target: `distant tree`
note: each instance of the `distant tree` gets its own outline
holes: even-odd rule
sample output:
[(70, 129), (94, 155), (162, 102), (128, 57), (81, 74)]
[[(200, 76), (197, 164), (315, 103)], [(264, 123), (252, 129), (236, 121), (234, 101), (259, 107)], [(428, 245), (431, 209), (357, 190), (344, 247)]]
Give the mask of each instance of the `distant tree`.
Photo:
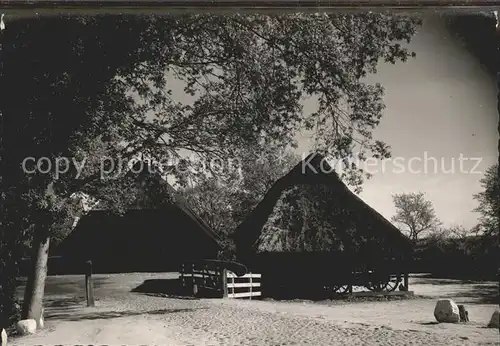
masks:
[(397, 224), (403, 232), (407, 235), (414, 244), (416, 244), (418, 240), (424, 236), (427, 236), (439, 229), (441, 223), (436, 215), (432, 202), (425, 199), (424, 193), (421, 192), (417, 193), (406, 193), (393, 195), (393, 199), (396, 209), (396, 215), (393, 216), (391, 220)]
[(498, 164), (495, 164), (487, 169), (484, 176), (480, 181), (482, 189), (484, 190), (473, 196), (478, 201), (479, 206), (473, 210), (481, 214), (479, 221), (478, 230), (482, 233), (488, 236), (492, 236), (498, 240), (500, 224), (499, 220), (500, 218), (500, 179), (498, 173)]
[(456, 223), (447, 227), (443, 227), (436, 229), (433, 233), (428, 235), (426, 238), (431, 239), (447, 239), (451, 238), (456, 239), (464, 239), (476, 233), (476, 227), (471, 228), (467, 228), (462, 225)]
[(475, 235), (475, 228), (470, 229), (465, 227), (461, 225), (455, 224), (445, 229), (444, 232), (452, 245), (453, 243), (457, 251), (462, 253), (466, 256), (470, 256), (473, 252), (477, 242)]

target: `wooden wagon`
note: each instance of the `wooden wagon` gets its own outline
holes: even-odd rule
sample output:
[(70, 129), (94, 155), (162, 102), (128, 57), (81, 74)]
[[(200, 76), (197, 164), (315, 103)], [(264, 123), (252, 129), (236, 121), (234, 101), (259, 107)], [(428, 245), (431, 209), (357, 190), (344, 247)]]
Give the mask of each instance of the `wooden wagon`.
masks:
[(403, 262), (399, 259), (394, 258), (370, 265), (361, 260), (338, 254), (306, 252), (299, 253), (283, 252), (256, 253), (252, 261), (247, 261), (249, 267), (253, 270), (262, 274), (262, 295), (277, 298), (304, 298), (319, 297), (323, 298), (352, 293), (354, 288), (361, 287), (373, 292), (391, 292), (399, 288), (407, 290), (408, 284), (408, 276)]

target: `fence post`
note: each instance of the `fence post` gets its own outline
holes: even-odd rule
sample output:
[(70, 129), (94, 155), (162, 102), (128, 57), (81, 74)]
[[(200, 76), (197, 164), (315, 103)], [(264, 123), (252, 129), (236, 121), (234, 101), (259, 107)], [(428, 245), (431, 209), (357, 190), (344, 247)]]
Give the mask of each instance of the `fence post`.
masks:
[(253, 273), (249, 273), (250, 275), (249, 281), (250, 285), (250, 300), (252, 300), (253, 285), (252, 274)]
[(195, 272), (197, 269), (196, 263), (193, 263), (192, 266), (191, 276), (192, 278), (192, 285), (191, 287), (192, 291), (192, 295), (196, 297), (198, 294), (198, 286), (196, 281)]
[(352, 287), (354, 284), (356, 280), (355, 267), (353, 263), (352, 258), (349, 258), (351, 265), (350, 263), (349, 270), (349, 286), (347, 287), (347, 291), (351, 296), (352, 292)]
[(408, 271), (405, 271), (404, 276), (403, 284), (405, 289), (408, 291), (409, 291), (409, 276)]
[(185, 265), (183, 262), (181, 265), (181, 270), (180, 277), (182, 290), (184, 290), (186, 285), (185, 282), (184, 271), (185, 273)]
[(234, 299), (235, 289), (235, 279), (234, 274), (231, 274), (231, 292)]
[(224, 268), (220, 268), (220, 275), (221, 281), (220, 286), (221, 284), (222, 294), (223, 298), (227, 298), (228, 294), (227, 281), (227, 270)]
[(349, 276), (349, 277), (348, 294), (352, 295), (353, 291), (354, 276), (354, 272), (352, 268), (351, 268)]
[(92, 275), (92, 260), (91, 262), (90, 260), (86, 262), (85, 283), (86, 295), (87, 307), (91, 307), (95, 306), (94, 297), (94, 291)]
[(195, 283), (196, 285), (195, 278), (194, 274), (196, 269), (195, 263), (192, 263), (191, 268), (191, 290), (195, 289), (194, 288)]

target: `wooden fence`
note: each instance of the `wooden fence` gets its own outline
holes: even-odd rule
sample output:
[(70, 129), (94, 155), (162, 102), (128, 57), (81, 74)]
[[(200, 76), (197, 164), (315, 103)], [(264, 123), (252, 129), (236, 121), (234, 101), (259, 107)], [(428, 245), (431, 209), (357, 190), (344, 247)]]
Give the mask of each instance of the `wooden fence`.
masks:
[(261, 297), (261, 274), (256, 274), (250, 273), (239, 277), (232, 272), (228, 272), (226, 276), (227, 278), (226, 282), (227, 288), (227, 298), (247, 298), (252, 299), (252, 297)]
[(183, 290), (187, 293), (191, 293), (195, 296), (219, 297), (223, 297), (226, 295), (224, 288), (226, 285), (226, 270), (223, 268), (216, 265), (211, 266), (204, 263), (185, 263), (181, 265), (180, 276), (180, 280)]
[(239, 276), (220, 265), (208, 262), (200, 262), (196, 263), (184, 263), (181, 268), (179, 278), (184, 292), (194, 296), (229, 298), (248, 298), (250, 299), (261, 296), (261, 274), (254, 274), (250, 273)]

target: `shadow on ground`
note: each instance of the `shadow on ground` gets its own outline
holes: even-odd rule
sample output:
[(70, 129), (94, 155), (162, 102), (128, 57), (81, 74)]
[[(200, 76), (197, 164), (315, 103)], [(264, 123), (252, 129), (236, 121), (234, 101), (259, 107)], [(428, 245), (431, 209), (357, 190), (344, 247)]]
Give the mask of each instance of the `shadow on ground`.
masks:
[(483, 280), (457, 279), (439, 278), (435, 278), (430, 276), (427, 276), (423, 277), (413, 278), (412, 281), (413, 284), (421, 284), (444, 285), (462, 285), (479, 284), (483, 284), (486, 282)]
[(78, 321), (87, 320), (110, 319), (124, 317), (143, 315), (161, 315), (171, 313), (181, 313), (190, 312), (207, 308), (198, 308), (194, 309), (163, 309), (148, 311), (115, 311), (95, 312), (75, 314), (69, 314), (66, 312), (56, 313), (46, 317), (51, 319), (55, 319), (61, 321)]
[[(182, 299), (199, 299), (193, 295), (193, 292), (182, 288), (181, 282), (178, 278), (176, 279), (153, 279), (145, 280), (143, 283), (131, 290), (131, 292), (137, 293), (141, 293), (147, 295), (159, 296), (171, 298)], [(214, 290), (212, 290), (200, 288), (198, 297), (213, 298), (217, 297), (221, 293)]]
[(46, 319), (67, 319), (75, 316), (82, 313), (82, 309), (86, 307), (86, 302), (85, 297), (75, 296), (73, 297), (52, 297), (49, 299), (44, 299), (44, 315)]
[[(85, 291), (85, 277), (83, 276), (48, 276), (45, 285), (45, 295), (48, 296), (55, 295), (53, 296), (62, 295), (78, 295)], [(103, 277), (94, 277), (93, 280), (94, 289), (99, 290), (109, 282), (109, 278)], [(17, 281), (17, 293), (19, 297), (23, 297), (26, 284), (26, 278), (19, 278)]]
[(460, 296), (466, 298), (470, 298), (470, 300), (464, 300), (463, 303), (473, 303), (492, 304), (496, 304), (496, 305), (500, 304), (499, 292), (499, 288), (498, 284), (496, 285), (492, 284), (490, 285), (471, 285), (470, 289), (460, 294)]
[(143, 283), (136, 287), (130, 291), (136, 293), (141, 293), (149, 295), (162, 295), (171, 297), (186, 298), (190, 298), (187, 293), (181, 289), (181, 284), (179, 279), (151, 279), (143, 281)]
[[(75, 281), (67, 282), (59, 278), (49, 278), (46, 282), (45, 291), (49, 292), (54, 295), (74, 294), (78, 292), (78, 293), (85, 292), (85, 280), (83, 275), (80, 281)], [(94, 277), (92, 281), (95, 290), (99, 290), (108, 280), (107, 278), (99, 277)]]
[(86, 308), (86, 303), (85, 298), (81, 297), (62, 297), (58, 298), (48, 299), (44, 301), (46, 311), (45, 316), (46, 319), (62, 321), (77, 321), (86, 320), (109, 319), (131, 316), (144, 315), (159, 315), (171, 313), (179, 313), (195, 311), (204, 308), (174, 309), (164, 309), (145, 311), (128, 310), (124, 311), (82, 311), (83, 308)]
[(489, 281), (497, 281), (498, 277), (497, 274), (493, 274), (487, 275), (481, 274), (459, 273), (447, 272), (449, 273), (415, 273), (418, 277), (415, 279), (430, 279), (448, 281), (452, 280), (452, 281), (464, 283), (482, 282)]
[(181, 289), (181, 284), (179, 279), (151, 279), (143, 281), (144, 282), (130, 291), (137, 293), (160, 293), (176, 295), (182, 295), (183, 293)]
[(429, 322), (421, 322), (418, 324), (423, 325), (437, 325), (440, 323), (436, 321), (431, 321)]
[[(447, 292), (439, 295), (444, 298), (447, 297), (451, 298), (456, 297), (460, 297), (462, 303), (496, 304), (500, 304), (499, 293), (499, 284), (491, 281), (485, 281), (469, 280), (433, 278), (430, 276), (425, 276), (413, 279), (410, 285), (425, 285), (434, 286), (438, 288), (443, 286), (448, 287), (442, 291)], [(451, 289), (450, 286), (457, 286)]]
[(45, 309), (52, 310), (72, 308), (80, 308), (85, 306), (86, 302), (85, 297), (81, 296), (75, 296), (73, 297), (52, 297), (48, 299), (44, 299), (44, 305)]

